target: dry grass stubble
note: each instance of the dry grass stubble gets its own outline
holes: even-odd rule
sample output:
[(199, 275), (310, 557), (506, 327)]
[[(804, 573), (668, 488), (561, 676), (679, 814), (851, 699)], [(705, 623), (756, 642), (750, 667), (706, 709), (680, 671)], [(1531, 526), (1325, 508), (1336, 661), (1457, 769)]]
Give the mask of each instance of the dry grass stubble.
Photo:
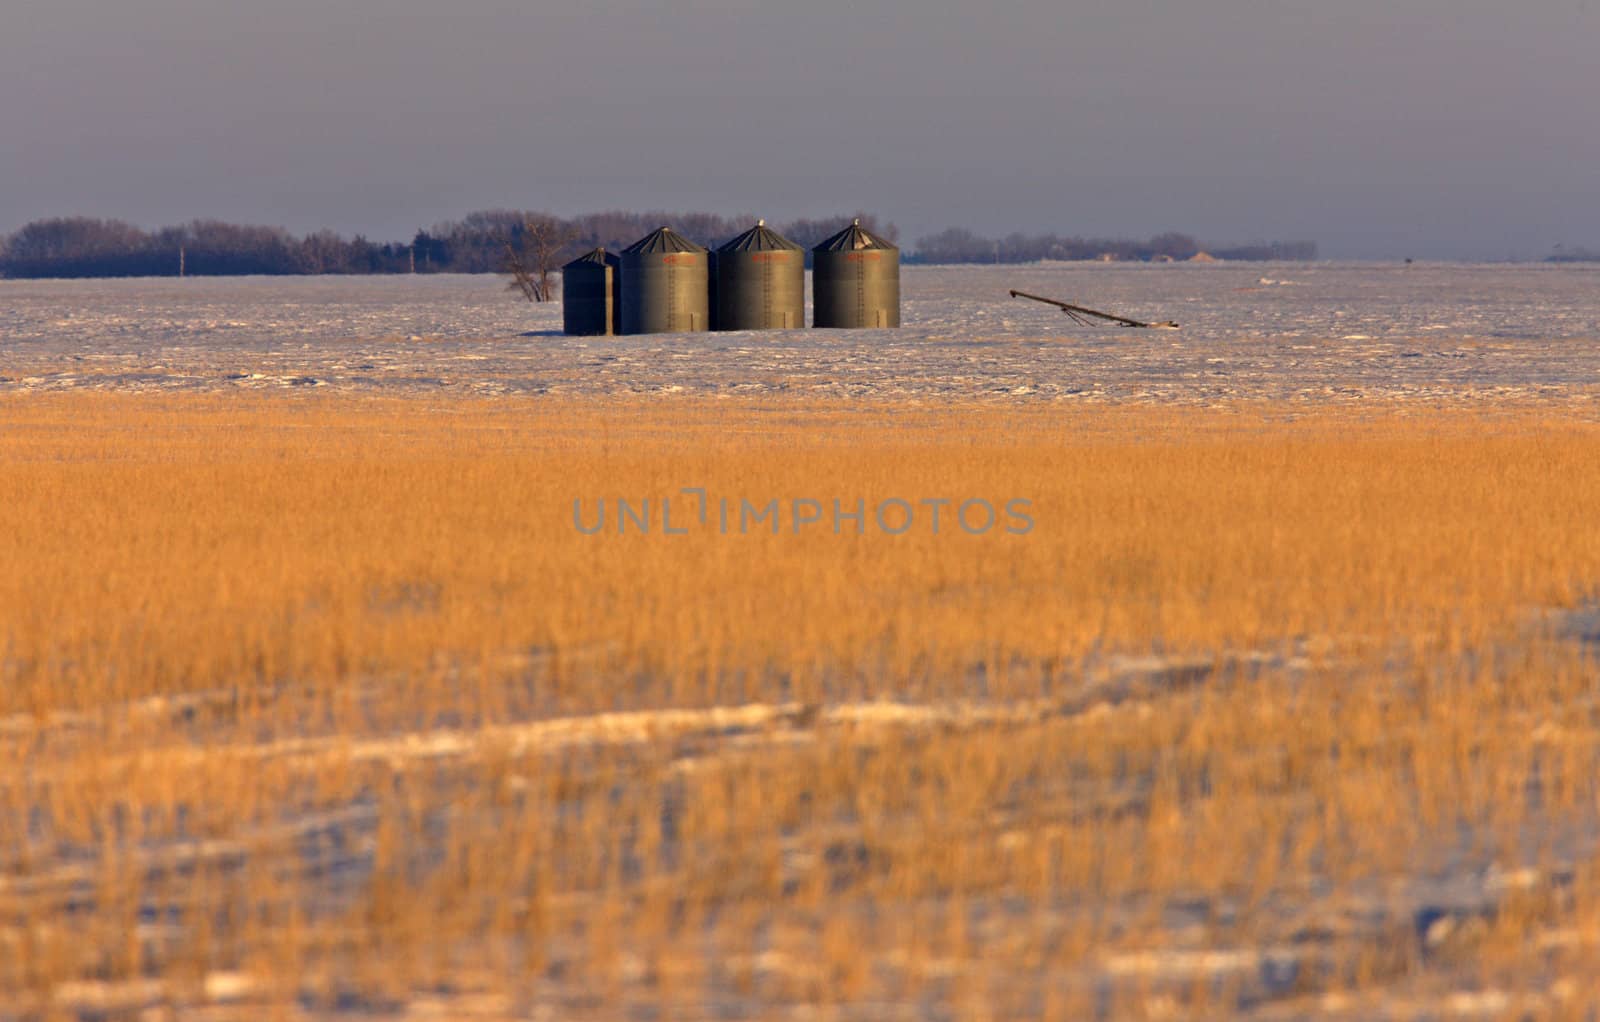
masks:
[[(0, 402), (0, 991), (0, 1017), (174, 1010), (319, 1015), (350, 1011), (610, 1017), (650, 1004), (673, 1016), (775, 1015), (818, 1003), (842, 1017), (1385, 1013), (1451, 1002), (1468, 1014), (1560, 1014), (1592, 1001), (1600, 907), (1590, 873), (1597, 826), (1591, 600), (1600, 571), (1600, 432), (1570, 410), (1007, 408), (716, 402), (459, 402), (78, 396)], [(1031, 500), (1032, 532), (930, 530), (923, 507), (906, 535), (834, 533), (830, 504), (888, 499)], [(652, 501), (651, 533), (580, 535), (571, 502)], [(716, 529), (717, 499), (784, 502), (780, 533)], [(660, 499), (688, 512), (687, 486), (708, 490), (711, 524), (662, 535)], [(822, 504), (824, 522), (792, 529), (794, 499)]]

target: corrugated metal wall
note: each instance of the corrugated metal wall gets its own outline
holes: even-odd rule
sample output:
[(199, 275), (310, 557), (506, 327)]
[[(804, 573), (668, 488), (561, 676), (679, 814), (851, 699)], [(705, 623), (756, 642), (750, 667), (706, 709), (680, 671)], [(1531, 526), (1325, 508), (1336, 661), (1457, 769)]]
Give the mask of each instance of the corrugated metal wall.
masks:
[(900, 326), (900, 254), (898, 248), (861, 227), (858, 222), (813, 248), (814, 325), (819, 328), (890, 328)]
[(564, 333), (575, 336), (609, 335), (617, 332), (617, 311), (620, 283), (620, 258), (599, 248), (566, 264), (562, 271), (562, 298)]
[(664, 226), (626, 249), (621, 255), (622, 289), (620, 332), (624, 334), (693, 332), (710, 329), (708, 252)]
[(714, 259), (714, 328), (718, 330), (747, 330), (804, 328), (804, 249), (760, 223), (719, 248)]

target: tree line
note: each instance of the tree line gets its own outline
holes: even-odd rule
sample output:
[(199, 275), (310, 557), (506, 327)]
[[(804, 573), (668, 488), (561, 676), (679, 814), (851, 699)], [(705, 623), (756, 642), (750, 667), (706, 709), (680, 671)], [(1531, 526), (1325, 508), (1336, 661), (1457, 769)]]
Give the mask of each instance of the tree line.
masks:
[[(77, 217), (37, 220), (0, 240), (0, 275), (13, 278), (418, 273), (505, 273), (533, 237), (561, 239), (557, 257), (564, 260), (598, 246), (617, 252), (664, 223), (706, 247), (714, 247), (751, 226), (755, 217), (702, 213), (608, 211), (567, 218), (544, 213), (505, 209), (480, 211), (418, 231), (409, 242), (380, 242), (325, 230), (297, 236), (281, 228), (197, 220), (184, 225), (147, 230), (120, 220)], [(956, 228), (919, 239), (906, 262), (1027, 262), (1043, 259), (1187, 259), (1201, 247), (1186, 235), (1164, 234), (1145, 242), (1014, 235), (993, 239)], [(898, 242), (898, 228), (869, 213), (857, 212), (774, 224), (775, 229), (808, 250), (854, 220), (888, 240)], [(1211, 250), (1218, 259), (1314, 259), (1315, 243), (1303, 242)]]
[[(419, 230), (409, 242), (376, 242), (359, 235), (348, 238), (327, 229), (298, 237), (283, 229), (206, 220), (150, 231), (119, 220), (82, 217), (56, 218), (33, 221), (0, 242), (0, 275), (19, 278), (266, 274), (506, 273), (508, 249), (521, 251), (531, 230), (560, 238), (566, 259), (598, 246), (617, 252), (665, 223), (708, 248), (732, 237), (756, 222), (754, 217), (730, 217), (706, 213), (608, 211), (569, 218), (519, 210), (488, 210)], [(859, 217), (864, 225), (894, 241), (898, 229), (870, 214), (854, 213), (816, 219), (799, 219), (775, 228), (808, 249)]]
[(1216, 259), (1244, 261), (1315, 261), (1318, 247), (1314, 241), (1264, 242), (1246, 245), (1206, 246), (1187, 234), (1165, 232), (1144, 241), (1123, 239), (1083, 238), (1049, 234), (1029, 235), (1013, 233), (1003, 237), (989, 238), (961, 228), (953, 228), (918, 239), (908, 262), (939, 263), (1026, 263), (1044, 260), (1185, 261), (1204, 254)]
[(1600, 262), (1600, 249), (1591, 249), (1581, 246), (1569, 248), (1559, 243), (1552, 254), (1545, 258), (1545, 262), (1552, 263), (1577, 263)]

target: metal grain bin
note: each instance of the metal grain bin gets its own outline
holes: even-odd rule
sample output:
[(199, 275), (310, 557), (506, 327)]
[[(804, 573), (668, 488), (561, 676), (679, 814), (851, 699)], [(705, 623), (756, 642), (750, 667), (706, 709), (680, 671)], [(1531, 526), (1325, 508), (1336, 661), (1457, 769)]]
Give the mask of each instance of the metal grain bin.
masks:
[(629, 247), (621, 255), (622, 286), (619, 323), (622, 334), (692, 332), (709, 330), (709, 284), (708, 251), (666, 227), (662, 227)]
[(900, 326), (900, 255), (897, 247), (861, 227), (858, 219), (854, 224), (818, 245), (813, 251), (814, 325), (819, 328), (873, 328), (896, 327)]
[(609, 335), (617, 332), (621, 277), (619, 258), (600, 247), (564, 265), (562, 272), (562, 297), (564, 334), (578, 336)]
[(762, 220), (757, 225), (723, 245), (714, 254), (713, 327), (718, 330), (755, 330), (804, 328), (804, 249), (766, 227)]
[(717, 321), (718, 303), (718, 291), (717, 250), (711, 250), (708, 254), (708, 295), (709, 329), (714, 331), (719, 329)]

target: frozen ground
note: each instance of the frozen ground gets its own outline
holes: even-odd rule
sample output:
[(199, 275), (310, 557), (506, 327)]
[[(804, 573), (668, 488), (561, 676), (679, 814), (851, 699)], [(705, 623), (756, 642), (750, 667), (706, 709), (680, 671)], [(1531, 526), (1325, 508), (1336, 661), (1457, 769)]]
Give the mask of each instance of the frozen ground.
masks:
[[(771, 393), (1049, 400), (1208, 402), (1248, 397), (1305, 400), (1591, 397), (1600, 392), (1600, 267), (1252, 266), (1071, 266), (907, 268), (903, 330), (570, 339), (559, 336), (560, 308), (516, 301), (495, 277), (0, 282), (0, 391), (289, 389), (448, 394)], [(1171, 940), (1152, 949), (1099, 951), (1056, 979), (1065, 987), (1155, 991), (1182, 1015), (1192, 992), (1226, 991), (1237, 1014), (1260, 1018), (1515, 1017), (1554, 1013), (1581, 997), (1553, 981), (1546, 996), (1496, 988), (1470, 972), (1474, 940), (1531, 896), (1569, 898), (1595, 851), (1597, 815), (1550, 816), (1531, 859), (1499, 854), (1483, 833), (1441, 832), (1416, 857), (1440, 866), (1354, 884), (1319, 883), (1273, 909), (1280, 923), (1216, 943), (1205, 928), (1247, 910), (1230, 894), (1176, 899), (1158, 911)], [(813, 743), (842, 728), (865, 737), (984, 728), (1001, 740), (1029, 722), (1078, 716), (1158, 715), (1224, 670), (1293, 677), (1303, 665), (1248, 655), (1232, 660), (1121, 659), (1095, 665), (1056, 702), (1013, 706), (841, 703), (816, 712), (779, 704), (534, 720), (481, 731), (419, 723), (414, 731), (237, 743), (232, 752), (276, 769), (323, 771), (331, 758), (425, 776), (438, 794), (427, 826), (452, 824), (491, 839), (505, 819), (454, 813), (452, 797), (472, 784), (484, 748), (557, 756), (668, 742), (667, 781), (774, 745)], [(294, 811), (256, 832), (139, 847), (127, 861), (156, 893), (139, 906), (152, 975), (182, 931), (161, 924), (169, 908), (156, 879), (207, 870), (226, 879), (263, 860), (287, 871), (329, 912), (356, 898), (376, 870), (380, 809), (370, 797), (319, 814)], [(230, 704), (236, 693), (220, 689), (82, 715), (0, 719), (0, 750), (42, 772), (134, 719), (194, 721), (186, 742), (140, 750), (141, 766), (203, 767), (197, 748), (224, 746), (206, 707)], [(260, 1018), (268, 996), (248, 972), (212, 971), (180, 998), (163, 979), (65, 982), (49, 1002), (65, 1018)], [(527, 1004), (476, 991), (468, 975), (456, 993), (392, 1009), (351, 995), (332, 1016), (375, 1018), (563, 1017), (582, 1008), (585, 990), (553, 979)], [(42, 905), (91, 903), (96, 849), (86, 846), (19, 872), (11, 849), (0, 856), (0, 910), (25, 920)], [(1359, 995), (1321, 994), (1318, 977), (1359, 948), (1380, 946), (1396, 934), (1413, 934), (1418, 961)], [(1052, 309), (1005, 297), (1011, 286), (1184, 326), (1178, 333), (1079, 327)], [(752, 1016), (768, 1006), (758, 995), (800, 966), (773, 951), (744, 954), (759, 984), (754, 996), (715, 976), (707, 1015)], [(998, 949), (1029, 906), (970, 898), (976, 948)], [(1554, 639), (1596, 649), (1597, 611), (1590, 607), (1553, 616)], [(1529, 932), (1528, 941), (1550, 951), (1585, 946), (1593, 935), (1561, 926)], [(1065, 926), (1076, 912), (1107, 911), (1147, 919), (1150, 907), (1132, 898), (1111, 906), (1049, 905)], [(969, 968), (1021, 984), (1001, 949)], [(886, 1004), (872, 1001), (837, 1017), (890, 1018)], [(905, 1004), (898, 1017), (940, 1017), (935, 1005)], [(1090, 792), (1105, 803), (1125, 795), (1137, 809), (1146, 792)], [(33, 1017), (30, 1011), (0, 1002), (0, 1019)], [(436, 850), (420, 844), (413, 854), (425, 865)]]
[[(486, 394), (698, 393), (1207, 402), (1243, 398), (1342, 399), (1377, 397), (1443, 399), (1590, 395), (1600, 383), (1600, 267), (1341, 264), (1118, 265), (1044, 264), (1014, 267), (906, 267), (902, 329), (895, 331), (801, 331), (596, 338), (563, 338), (559, 305), (529, 306), (491, 276), (0, 281), (0, 391), (77, 389), (170, 390), (295, 387)], [(1007, 297), (1013, 287), (1142, 318), (1178, 320), (1178, 332), (1079, 327), (1049, 307)]]

